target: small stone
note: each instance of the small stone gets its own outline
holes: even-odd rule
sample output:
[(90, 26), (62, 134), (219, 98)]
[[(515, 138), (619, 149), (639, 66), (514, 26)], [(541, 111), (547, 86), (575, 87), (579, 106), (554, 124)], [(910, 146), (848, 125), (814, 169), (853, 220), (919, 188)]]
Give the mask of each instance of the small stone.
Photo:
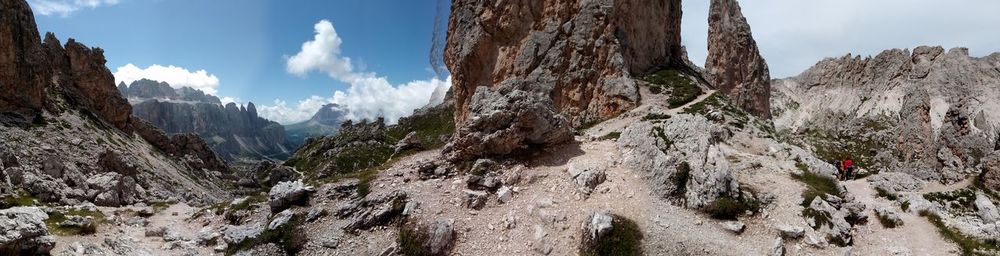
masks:
[(728, 230), (736, 234), (740, 234), (745, 230), (746, 226), (742, 222), (736, 221), (725, 221), (727, 222), (722, 222), (721, 225), (724, 229)]
[(512, 193), (513, 195), (511, 188), (507, 186), (502, 186), (497, 192), (497, 198), (500, 203), (505, 203), (509, 202), (512, 198)]
[(798, 239), (803, 237), (805, 233), (805, 229), (801, 227), (794, 226), (782, 224), (777, 226), (776, 228), (781, 236), (786, 239)]
[(472, 209), (479, 209), (483, 208), (488, 200), (488, 196), (487, 192), (470, 190), (465, 190), (466, 197), (465, 206)]
[(769, 254), (771, 256), (784, 256), (785, 254), (784, 242), (782, 238), (778, 237), (774, 241)]

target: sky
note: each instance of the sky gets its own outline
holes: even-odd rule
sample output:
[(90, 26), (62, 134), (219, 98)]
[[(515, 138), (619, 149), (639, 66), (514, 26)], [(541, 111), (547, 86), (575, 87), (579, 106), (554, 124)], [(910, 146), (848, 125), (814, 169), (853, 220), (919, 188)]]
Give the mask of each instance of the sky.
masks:
[[(448, 74), (435, 74), (429, 58), (438, 0), (401, 1), (397, 0), (302, 0), (298, 1), (248, 0), (30, 0), (40, 31), (52, 31), (64, 42), (68, 38), (105, 49), (108, 67), (120, 82), (148, 78), (200, 89), (230, 102), (241, 104), (254, 102), (262, 116), (286, 124), (306, 120), (324, 104), (333, 103), (350, 106), (349, 119), (366, 119), (384, 115), (391, 122), (428, 103), (435, 91), (442, 92), (450, 85)], [(994, 29), (1000, 26), (1000, 0), (812, 0), (755, 0), (740, 2), (774, 78), (794, 76), (826, 57), (837, 57), (851, 53), (869, 56), (890, 48), (912, 48), (920, 45), (967, 46), (975, 57), (1000, 51), (1000, 35)], [(693, 62), (703, 65), (706, 54), (708, 0), (684, 1), (683, 41)], [(450, 0), (439, 0), (446, 15)]]

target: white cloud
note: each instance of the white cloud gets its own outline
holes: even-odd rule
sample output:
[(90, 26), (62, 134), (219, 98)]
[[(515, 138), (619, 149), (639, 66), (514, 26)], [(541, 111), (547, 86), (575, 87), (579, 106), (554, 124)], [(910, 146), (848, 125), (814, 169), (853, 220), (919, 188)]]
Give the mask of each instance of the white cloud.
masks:
[(243, 101), (239, 98), (235, 98), (231, 97), (226, 96), (228, 97), (221, 97), (220, 100), (223, 106), (229, 103), (235, 103), (238, 105), (243, 105), (242, 102)]
[(121, 1), (117, 0), (28, 0), (29, 3), (34, 11), (41, 15), (48, 16), (58, 14), (63, 17), (68, 17), (70, 14), (83, 8), (96, 8), (102, 6), (109, 6), (117, 4)]
[(451, 78), (412, 81), (408, 83), (394, 86), (387, 79), (376, 74), (359, 72), (349, 58), (341, 56), (340, 45), (344, 42), (337, 34), (333, 24), (326, 20), (322, 20), (313, 26), (316, 34), (312, 40), (304, 43), (299, 53), (287, 58), (286, 69), (291, 74), (303, 76), (313, 71), (322, 72), (337, 80), (350, 85), (346, 91), (336, 91), (330, 99), (317, 96), (299, 102), (298, 106), (290, 107), (284, 101), (276, 100), (274, 106), (265, 106), (258, 109), (267, 109), (269, 119), (276, 120), (301, 121), (307, 119), (325, 103), (335, 103), (345, 107), (348, 113), (346, 118), (353, 120), (372, 120), (383, 116), (390, 125), (397, 122), (399, 118), (411, 115), (414, 110), (430, 103), (440, 103), (443, 99), (443, 93), (451, 85)]
[(290, 124), (307, 120), (322, 108), (323, 104), (334, 103), (329, 99), (318, 96), (311, 96), (310, 98), (300, 101), (296, 106), (288, 106), (288, 103), (282, 100), (276, 99), (273, 105), (262, 105), (256, 107), (260, 116), (273, 121), (284, 124)]
[[(983, 56), (1000, 50), (1000, 38), (993, 28), (1000, 27), (1000, 15), (996, 15), (996, 10), (1000, 10), (1000, 0), (958, 0), (945, 3), (938, 0), (817, 0), (810, 1), (792, 0), (740, 0), (743, 11), (751, 26), (755, 38), (775, 78), (794, 76), (826, 57), (838, 57), (848, 54), (875, 55), (886, 49), (899, 48), (913, 48), (920, 45), (940, 45), (946, 48), (957, 47), (969, 47), (973, 55)], [(707, 26), (709, 1), (684, 1), (683, 37), (692, 61), (703, 66), (707, 53)]]
[(189, 87), (200, 90), (211, 95), (216, 95), (219, 84), (219, 80), (215, 75), (211, 74), (204, 70), (199, 70), (192, 72), (186, 69), (172, 65), (168, 66), (154, 65), (141, 69), (130, 63), (126, 65), (118, 68), (114, 75), (116, 80), (116, 84), (122, 82), (129, 84), (136, 80), (147, 79), (169, 83), (174, 88)]
[(317, 71), (326, 72), (332, 77), (338, 79), (347, 79), (354, 75), (354, 67), (351, 62), (350, 58), (340, 56), (342, 40), (337, 33), (332, 23), (326, 20), (322, 20), (314, 25), (315, 35), (313, 40), (303, 43), (301, 51), (295, 55), (288, 58), (287, 63), (286, 70), (290, 73), (301, 76), (305, 76), (309, 71)]

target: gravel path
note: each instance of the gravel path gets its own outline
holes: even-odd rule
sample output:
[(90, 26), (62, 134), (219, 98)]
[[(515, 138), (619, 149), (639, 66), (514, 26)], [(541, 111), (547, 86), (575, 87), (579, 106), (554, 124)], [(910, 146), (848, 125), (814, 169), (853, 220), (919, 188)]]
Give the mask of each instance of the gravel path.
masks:
[[(855, 252), (859, 255), (959, 255), (957, 245), (948, 242), (938, 232), (936, 227), (925, 218), (913, 213), (902, 212), (898, 203), (877, 196), (876, 191), (870, 186), (867, 178), (858, 180), (843, 182), (849, 191), (855, 195), (857, 200), (864, 203), (869, 207), (867, 211), (869, 218), (868, 224), (857, 226), (857, 232), (855, 236)], [(904, 222), (903, 226), (889, 229), (882, 226), (875, 215), (873, 209), (880, 206), (897, 211)]]

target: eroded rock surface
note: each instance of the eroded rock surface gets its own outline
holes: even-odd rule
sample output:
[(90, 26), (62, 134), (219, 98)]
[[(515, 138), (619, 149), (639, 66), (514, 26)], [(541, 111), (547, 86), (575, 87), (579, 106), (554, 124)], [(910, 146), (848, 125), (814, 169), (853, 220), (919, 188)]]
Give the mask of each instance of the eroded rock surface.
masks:
[(726, 94), (735, 105), (758, 117), (767, 119), (771, 117), (770, 100), (770, 76), (768, 66), (760, 54), (749, 25), (741, 10), (737, 0), (711, 0), (709, 19), (708, 57), (705, 67), (707, 78), (717, 88)]
[(682, 52), (680, 37), (681, 8), (680, 0), (659, 1), (647, 0), (634, 1), (604, 0), (594, 1), (556, 0), (486, 3), (470, 0), (453, 1), (445, 57), (445, 62), (454, 76), (452, 89), (456, 105), (456, 121), (460, 124), (473, 119), (471, 104), (479, 87), (505, 87), (549, 96), (555, 109), (577, 125), (612, 117), (636, 106), (639, 99), (637, 87), (630, 77), (649, 71), (654, 68), (680, 62)]

